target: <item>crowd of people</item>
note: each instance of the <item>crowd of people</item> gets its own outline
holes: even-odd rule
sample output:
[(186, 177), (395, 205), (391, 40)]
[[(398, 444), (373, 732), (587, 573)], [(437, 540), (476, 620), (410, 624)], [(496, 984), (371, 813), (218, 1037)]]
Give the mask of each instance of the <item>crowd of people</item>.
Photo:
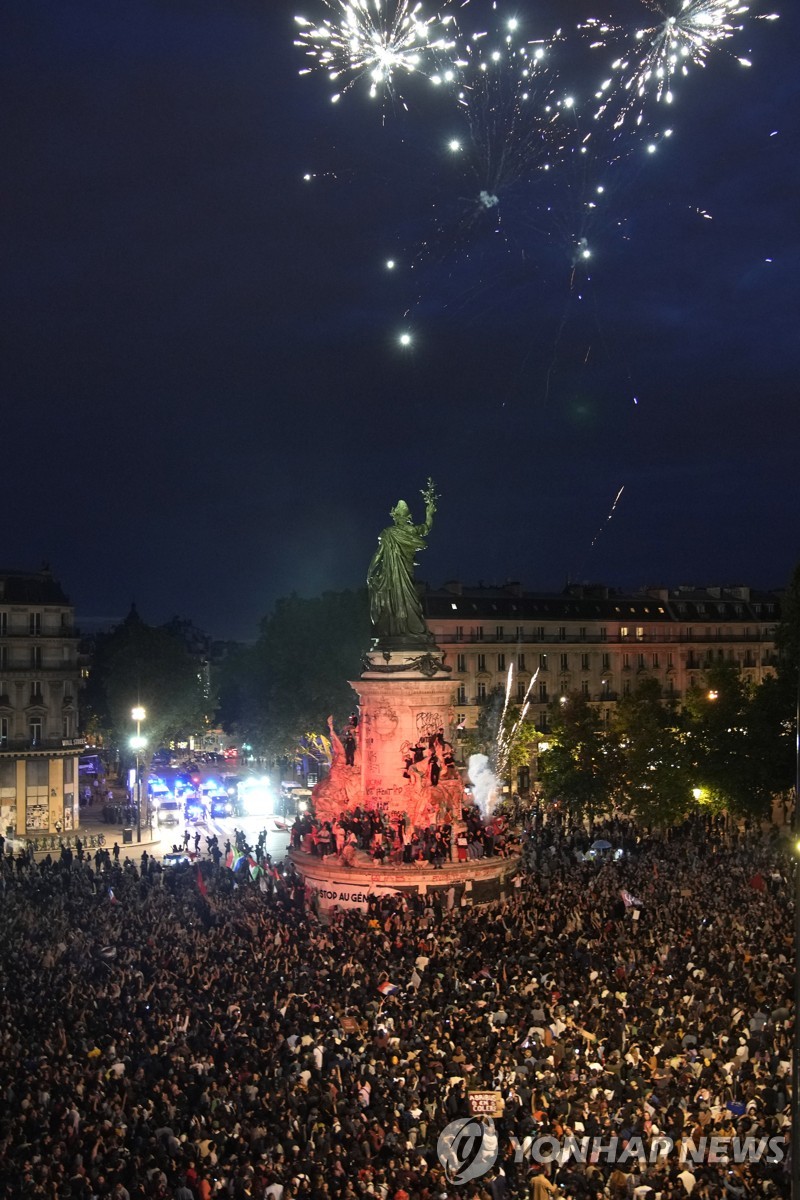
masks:
[[(448, 903), (442, 888), (422, 897), (388, 896), (319, 921), (296, 874), (274, 872), (254, 880), (211, 859), (165, 870), (156, 862), (4, 860), (0, 874), (0, 1198), (71, 1200), (246, 1200), (538, 1200), (554, 1190), (564, 1198), (743, 1200), (787, 1194), (787, 1156), (773, 1153), (749, 1162), (649, 1154), (655, 1139), (750, 1136), (788, 1147), (792, 984), (789, 859), (758, 834), (734, 838), (699, 823), (652, 837), (627, 824), (587, 831), (554, 820), (529, 829), (518, 885), (507, 899), (480, 908)], [(497, 1158), (485, 1173), (457, 1187), (436, 1152), (445, 1125), (470, 1112), (470, 1091), (500, 1092), (504, 1114), (495, 1120)], [(524, 1154), (532, 1139), (545, 1134), (562, 1144), (571, 1136), (642, 1143), (642, 1156), (541, 1162)], [(625, 852), (580, 862), (583, 847), (601, 836)]]
[(352, 865), (358, 852), (367, 855), (376, 864), (428, 864), (439, 868), (447, 862), (508, 855), (518, 849), (517, 839), (510, 833), (504, 818), (485, 821), (476, 807), (465, 808), (462, 822), (456, 827), (447, 821), (416, 829), (402, 814), (393, 819), (384, 811), (356, 808), (342, 812), (335, 821), (317, 820), (309, 812), (300, 817), (292, 826), (291, 843), (293, 848), (320, 857), (336, 854), (344, 865)]

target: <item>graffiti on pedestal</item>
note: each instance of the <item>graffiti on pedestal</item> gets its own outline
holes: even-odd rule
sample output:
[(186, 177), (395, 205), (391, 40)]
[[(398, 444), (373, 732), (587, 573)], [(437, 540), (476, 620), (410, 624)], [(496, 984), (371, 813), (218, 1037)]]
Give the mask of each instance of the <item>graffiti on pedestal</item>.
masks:
[(415, 723), (418, 735), (423, 736), (434, 736), (444, 725), (442, 713), (436, 710), (434, 711), (421, 711), (416, 714)]

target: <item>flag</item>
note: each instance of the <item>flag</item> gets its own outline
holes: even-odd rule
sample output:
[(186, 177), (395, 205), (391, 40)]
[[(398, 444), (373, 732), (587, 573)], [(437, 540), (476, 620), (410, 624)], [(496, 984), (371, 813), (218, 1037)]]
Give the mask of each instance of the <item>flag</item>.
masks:
[(236, 852), (234, 859), (232, 870), (237, 871), (242, 864), (242, 863), (246, 862), (245, 856)]
[(255, 881), (263, 874), (263, 869), (251, 855), (247, 858), (251, 879)]
[(626, 908), (633, 907), (639, 908), (643, 906), (642, 901), (634, 896), (626, 890), (622, 888), (620, 895)]
[(766, 889), (766, 885), (762, 875), (758, 872), (750, 878), (749, 883), (750, 888), (759, 892), (764, 892)]
[(207, 897), (207, 887), (203, 879), (200, 867), (198, 864), (197, 871), (197, 878), (198, 890), (203, 897)]
[(111, 904), (118, 904), (119, 902), (115, 895), (113, 888), (109, 887), (108, 890), (108, 897)]
[(392, 995), (398, 992), (398, 987), (387, 980), (379, 984), (377, 989), (384, 997)]
[(234, 859), (233, 851), (232, 850), (227, 853), (225, 861), (226, 868), (232, 868)]

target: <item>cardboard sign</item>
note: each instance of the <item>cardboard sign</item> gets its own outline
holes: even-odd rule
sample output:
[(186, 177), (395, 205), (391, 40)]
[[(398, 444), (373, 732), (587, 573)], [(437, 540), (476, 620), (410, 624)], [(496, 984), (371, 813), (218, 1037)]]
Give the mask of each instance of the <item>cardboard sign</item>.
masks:
[(471, 1115), (479, 1116), (502, 1117), (504, 1110), (504, 1103), (500, 1092), (494, 1091), (470, 1091), (468, 1095)]

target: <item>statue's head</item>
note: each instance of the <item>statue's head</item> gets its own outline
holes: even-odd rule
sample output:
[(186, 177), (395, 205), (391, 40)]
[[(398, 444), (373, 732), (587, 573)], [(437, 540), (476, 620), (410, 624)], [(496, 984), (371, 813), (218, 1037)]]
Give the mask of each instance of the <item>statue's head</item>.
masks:
[(395, 507), (391, 511), (392, 518), (395, 524), (399, 525), (410, 522), (410, 511), (407, 504), (404, 500), (399, 500)]

